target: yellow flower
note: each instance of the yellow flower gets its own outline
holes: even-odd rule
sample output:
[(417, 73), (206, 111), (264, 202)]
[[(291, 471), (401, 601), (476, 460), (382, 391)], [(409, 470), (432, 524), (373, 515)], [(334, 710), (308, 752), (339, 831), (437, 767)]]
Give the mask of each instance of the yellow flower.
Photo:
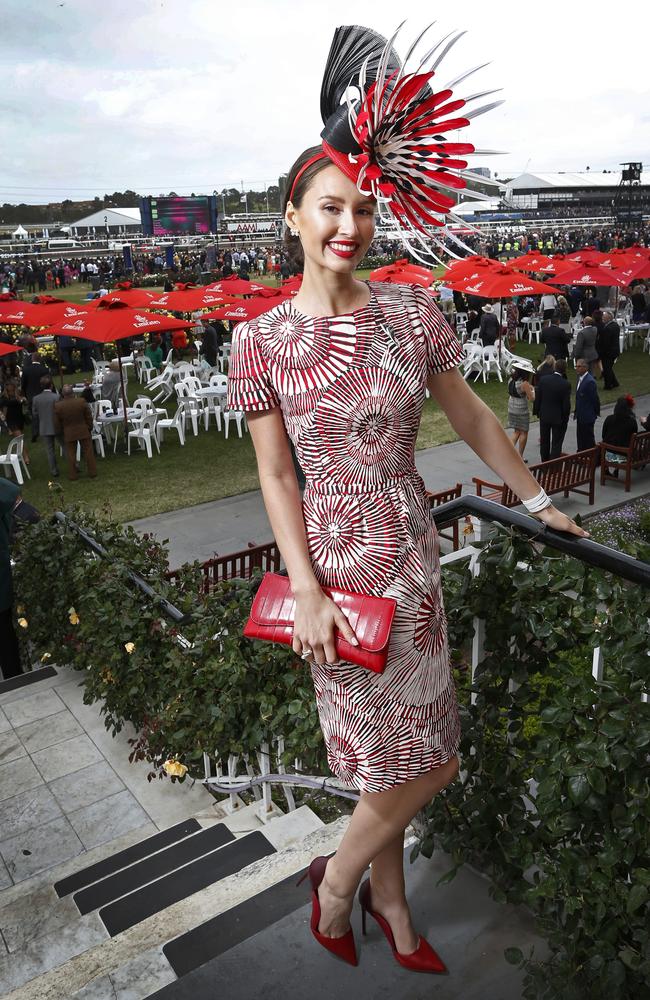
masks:
[(187, 773), (188, 769), (185, 765), (177, 761), (171, 760), (167, 760), (163, 766), (164, 772), (170, 776), (178, 777), (182, 777)]
[(52, 489), (54, 485), (53, 481), (49, 480), (51, 481), (48, 481), (48, 488), (51, 489)]
[(16, 613), (19, 615), (24, 615), (25, 613), (25, 607), (21, 605), (20, 605), (16, 607)]
[(132, 654), (134, 652), (135, 648), (135, 644), (132, 642), (127, 642), (124, 646), (125, 649), (128, 654)]
[(69, 616), (69, 620), (72, 625), (78, 625), (80, 620), (78, 615), (74, 607), (71, 607), (68, 612)]
[(51, 653), (47, 652), (41, 656), (40, 662), (44, 663), (45, 662), (51, 658)]
[(28, 622), (26, 618), (22, 617), (21, 617), (19, 618), (18, 619), (18, 625), (22, 628), (26, 629), (28, 626)]

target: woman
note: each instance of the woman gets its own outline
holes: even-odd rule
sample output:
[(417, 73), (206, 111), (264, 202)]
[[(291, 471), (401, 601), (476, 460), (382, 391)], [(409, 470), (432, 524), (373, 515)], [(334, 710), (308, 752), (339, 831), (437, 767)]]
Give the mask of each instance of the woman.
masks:
[(499, 320), (494, 311), (492, 304), (488, 303), (482, 306), (482, 313), (479, 330), (481, 340), (484, 346), (493, 346), (500, 335), (501, 329)]
[[(602, 440), (607, 444), (625, 448), (629, 446), (632, 435), (638, 432), (638, 424), (633, 412), (633, 408), (635, 404), (634, 398), (629, 394), (618, 398), (612, 414), (606, 417), (602, 429)], [(619, 464), (626, 462), (626, 456), (620, 453), (606, 450), (605, 455), (607, 462)]]
[(569, 334), (572, 315), (570, 306), (565, 296), (563, 295), (557, 295), (557, 306), (554, 318), (559, 326)]
[[(4, 388), (4, 394), (0, 399), (0, 413), (7, 427), (8, 432), (11, 437), (19, 437), (24, 435), (25, 418), (24, 413), (25, 398), (21, 393), (17, 385), (13, 380), (8, 380)], [(31, 463), (23, 437), (23, 458), (26, 464)]]
[[(397, 159), (384, 157), (357, 117), (353, 135), (343, 95), (362, 67), (340, 53), (364, 50), (350, 41), (354, 32), (367, 32), (370, 45), (379, 38), (364, 28), (338, 28), (328, 62), (322, 107), (326, 121), (323, 145), (304, 151), (287, 174), (285, 215), (294, 262), (304, 258), (304, 278), (298, 294), (234, 330), (228, 386), (228, 407), (246, 410), (266, 508), (295, 596), (293, 651), (310, 663), (330, 767), (342, 781), (360, 790), (360, 799), (334, 857), (314, 859), (308, 872), (312, 889), (312, 934), (322, 946), (355, 966), (357, 961), (350, 916), (359, 881), (371, 861), (371, 875), (359, 891), (360, 906), (380, 923), (399, 964), (431, 973), (446, 969), (434, 950), (413, 928), (404, 889), (404, 831), (416, 813), (458, 774), (459, 719), (450, 667), (441, 595), (437, 537), (422, 481), (414, 465), (414, 447), (427, 387), (459, 433), (548, 525), (580, 535), (585, 532), (553, 508), (512, 447), (498, 421), (456, 371), (463, 358), (458, 341), (424, 287), (359, 282), (353, 275), (373, 240), (379, 183), (392, 186), (392, 202), (423, 220), (409, 186), (420, 169), (421, 133), (403, 171)], [(358, 593), (393, 596), (398, 601), (385, 672), (379, 675), (336, 659), (334, 628), (352, 643), (356, 637), (346, 617), (320, 588), (334, 583)], [(442, 203), (439, 189), (430, 180), (423, 195), (422, 212)], [(307, 478), (302, 502), (291, 457), (290, 439)], [(377, 51), (367, 66), (366, 87), (381, 57)], [(380, 112), (386, 127), (389, 111), (384, 103)], [(374, 178), (364, 172), (372, 157)], [(393, 114), (404, 112), (397, 101)]]
[(513, 370), (508, 385), (508, 421), (507, 425), (513, 432), (511, 439), (514, 447), (518, 449), (520, 455), (523, 459), (528, 437), (530, 419), (528, 401), (534, 401), (535, 391), (529, 380), (529, 375), (535, 372), (533, 365), (521, 360)]

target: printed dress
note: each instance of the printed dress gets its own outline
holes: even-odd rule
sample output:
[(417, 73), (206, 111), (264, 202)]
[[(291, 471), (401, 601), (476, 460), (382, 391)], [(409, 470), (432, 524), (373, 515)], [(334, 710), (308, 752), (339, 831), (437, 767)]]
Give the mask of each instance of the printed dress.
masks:
[(306, 480), (302, 504), (312, 568), (319, 583), (396, 599), (397, 609), (391, 633), (386, 671), (380, 675), (349, 663), (311, 665), (318, 711), (331, 770), (348, 786), (375, 793), (412, 779), (446, 762), (456, 753), (459, 737), (459, 717), (450, 666), (441, 588), (437, 532), (431, 520), (423, 482), (415, 467), (414, 453), (428, 375), (454, 369), (464, 357), (457, 339), (426, 289), (409, 285), (370, 284), (370, 304), (343, 316), (316, 318), (305, 316), (288, 300), (234, 330), (228, 381), (228, 407), (256, 412), (279, 406)]

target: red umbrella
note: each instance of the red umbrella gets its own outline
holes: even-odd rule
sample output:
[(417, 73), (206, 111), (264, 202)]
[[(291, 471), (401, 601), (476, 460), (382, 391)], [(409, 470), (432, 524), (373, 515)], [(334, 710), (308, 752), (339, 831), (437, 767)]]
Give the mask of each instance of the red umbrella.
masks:
[(213, 312), (205, 314), (205, 319), (229, 320), (235, 322), (240, 322), (256, 318), (290, 297), (279, 292), (276, 296), (259, 296), (219, 308)]
[(540, 271), (542, 267), (549, 264), (552, 258), (549, 256), (532, 251), (529, 252), (509, 262), (509, 266), (517, 270), (536, 272)]
[(382, 283), (411, 284), (419, 285), (428, 288), (435, 280), (433, 274), (430, 272), (423, 274), (407, 268), (392, 267), (379, 269), (381, 276), (377, 276), (377, 271), (370, 272), (370, 279)]
[(572, 252), (566, 255), (566, 259), (574, 262), (581, 263), (588, 259), (589, 260), (596, 263), (601, 263), (601, 261), (606, 255), (602, 252), (598, 250), (595, 246), (591, 245)]
[[(102, 344), (113, 343), (119, 340), (146, 333), (191, 328), (192, 324), (175, 318), (162, 316), (131, 308), (120, 302), (113, 302), (91, 312), (78, 315), (53, 324), (46, 332), (54, 336), (72, 336)], [(121, 392), (126, 426), (127, 401), (124, 387), (121, 356), (117, 351), (120, 370)]]
[(443, 283), (447, 283), (445, 279), (450, 278), (456, 279), (474, 273), (480, 273), (485, 268), (497, 268), (503, 266), (501, 262), (491, 258), (478, 255), (472, 255), (472, 256), (459, 260), (454, 261), (449, 267), (446, 274), (443, 278)]
[(425, 278), (431, 277), (431, 270), (411, 263), (405, 258), (376, 269), (370, 273), (370, 279), (381, 282), (384, 278), (385, 274), (392, 274), (395, 270), (400, 271), (407, 270), (420, 275)]
[(11, 353), (18, 352), (22, 350), (22, 346), (15, 344), (11, 344), (0, 342), (0, 356), (7, 355)]
[(623, 263), (623, 258), (620, 258), (620, 265), (617, 261), (617, 271), (621, 276), (626, 278), (627, 285), (635, 281), (650, 279), (650, 260), (639, 257), (640, 258), (633, 258), (630, 263)]
[(488, 298), (508, 298), (523, 295), (535, 295), (544, 294), (550, 291), (548, 285), (525, 276), (520, 272), (508, 267), (500, 267), (495, 269), (488, 269), (476, 279), (464, 279), (457, 282), (445, 282), (449, 286), (457, 288), (467, 294)]
[(565, 255), (561, 254), (558, 254), (553, 256), (548, 264), (540, 269), (540, 273), (552, 275), (557, 275), (561, 274), (566, 270), (573, 268), (576, 262), (567, 259)]
[(581, 287), (585, 286), (608, 287), (615, 285), (622, 287), (628, 283), (627, 279), (616, 269), (609, 267), (603, 267), (591, 260), (587, 260), (581, 263), (575, 264), (569, 269), (564, 269), (555, 278), (549, 277), (549, 283), (556, 285), (571, 285)]
[(233, 295), (218, 292), (211, 288), (194, 286), (189, 284), (178, 284), (174, 291), (158, 294), (149, 302), (148, 309), (163, 309), (184, 312), (191, 312), (203, 308), (215, 307), (227, 303), (237, 301)]
[(14, 301), (13, 302), (5, 301), (0, 302), (0, 324), (34, 327), (46, 326), (63, 318), (81, 315), (86, 311), (84, 307), (59, 299), (52, 298), (48, 301), (37, 304)]
[(297, 274), (283, 281), (281, 287), (283, 292), (296, 292), (300, 289), (303, 279), (303, 274)]
[(253, 295), (265, 290), (267, 286), (255, 283), (241, 278), (236, 275), (232, 275), (206, 287), (208, 290), (229, 295)]
[(144, 308), (149, 306), (154, 298), (160, 293), (147, 291), (144, 289), (134, 287), (130, 281), (125, 281), (117, 284), (113, 291), (102, 297), (101, 301), (117, 301), (136, 308)]

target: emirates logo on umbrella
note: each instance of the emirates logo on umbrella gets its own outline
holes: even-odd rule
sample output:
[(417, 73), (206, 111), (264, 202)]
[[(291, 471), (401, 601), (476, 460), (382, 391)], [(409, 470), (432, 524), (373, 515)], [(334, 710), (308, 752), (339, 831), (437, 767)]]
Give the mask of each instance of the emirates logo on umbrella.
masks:
[(150, 316), (141, 315), (136, 313), (133, 318), (133, 324), (134, 328), (144, 328), (142, 327), (150, 328), (159, 325), (159, 320), (155, 319)]
[(77, 319), (76, 321), (69, 323), (63, 323), (62, 328), (67, 330), (76, 331), (83, 330), (85, 325), (84, 320), (82, 319)]

